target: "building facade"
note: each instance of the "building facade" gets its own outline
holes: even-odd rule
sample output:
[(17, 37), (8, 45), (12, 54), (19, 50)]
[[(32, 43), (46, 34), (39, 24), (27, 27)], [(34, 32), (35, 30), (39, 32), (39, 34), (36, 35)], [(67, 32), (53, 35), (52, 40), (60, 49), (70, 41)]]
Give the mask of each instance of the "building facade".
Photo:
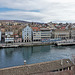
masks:
[(40, 28), (41, 34), (41, 41), (48, 42), (50, 41), (51, 37), (51, 33), (50, 29), (46, 28)]
[(31, 42), (32, 40), (32, 28), (28, 26), (26, 26), (22, 31), (22, 36), (23, 42)]
[(16, 43), (22, 42), (22, 40), (21, 36), (20, 36), (16, 34), (14, 40), (15, 44)]
[(12, 31), (8, 31), (6, 32), (5, 33), (5, 42), (14, 42), (14, 38), (13, 33)]
[(40, 27), (32, 27), (33, 35), (32, 39), (33, 37), (33, 41), (41, 41), (41, 32), (39, 28)]
[(66, 29), (57, 29), (53, 31), (52, 32), (52, 37), (55, 38), (68, 39), (70, 38), (70, 30)]

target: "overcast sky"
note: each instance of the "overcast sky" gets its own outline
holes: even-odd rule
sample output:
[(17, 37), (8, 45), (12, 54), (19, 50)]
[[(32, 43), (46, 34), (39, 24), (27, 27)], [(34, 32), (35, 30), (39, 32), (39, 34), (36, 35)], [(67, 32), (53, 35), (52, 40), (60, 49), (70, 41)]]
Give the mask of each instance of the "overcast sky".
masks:
[(39, 22), (51, 22), (49, 21), (56, 22), (75, 22), (75, 0), (0, 0), (0, 20), (20, 20), (31, 21), (36, 22), (34, 21)]

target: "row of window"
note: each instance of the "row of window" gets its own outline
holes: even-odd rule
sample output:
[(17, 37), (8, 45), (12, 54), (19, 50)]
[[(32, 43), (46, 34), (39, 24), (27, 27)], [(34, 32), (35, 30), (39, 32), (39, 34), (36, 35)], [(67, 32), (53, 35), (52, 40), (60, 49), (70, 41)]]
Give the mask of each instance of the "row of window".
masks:
[(71, 67), (67, 67), (65, 68), (56, 70), (50, 71), (52, 72), (63, 71), (68, 70), (72, 70)]

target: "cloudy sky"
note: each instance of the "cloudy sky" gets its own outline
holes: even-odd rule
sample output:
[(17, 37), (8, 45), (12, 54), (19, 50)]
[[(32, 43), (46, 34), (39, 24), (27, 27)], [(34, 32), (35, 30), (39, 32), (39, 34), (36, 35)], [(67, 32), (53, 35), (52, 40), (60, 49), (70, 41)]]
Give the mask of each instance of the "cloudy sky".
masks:
[(40, 22), (51, 22), (49, 21), (56, 22), (75, 22), (75, 0), (0, 0), (0, 20), (23, 20), (27, 21)]

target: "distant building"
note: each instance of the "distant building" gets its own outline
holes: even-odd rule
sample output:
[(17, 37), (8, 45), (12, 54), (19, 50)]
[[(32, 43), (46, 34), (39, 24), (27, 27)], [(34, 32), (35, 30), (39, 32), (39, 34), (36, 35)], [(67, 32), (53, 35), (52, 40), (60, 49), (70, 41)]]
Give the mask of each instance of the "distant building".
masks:
[(49, 41), (51, 38), (51, 30), (47, 28), (40, 28), (41, 34), (41, 40), (44, 42), (49, 42)]
[(71, 30), (71, 34), (70, 34), (72, 39), (74, 39), (75, 41), (75, 28), (72, 28)]
[(13, 33), (12, 31), (9, 31), (5, 32), (5, 42), (11, 42), (9, 43), (14, 42), (14, 38)]
[(31, 42), (32, 40), (32, 28), (28, 26), (26, 26), (22, 31), (22, 36), (23, 42)]
[(39, 27), (32, 27), (33, 35), (32, 39), (33, 37), (33, 41), (41, 41), (41, 32)]
[(68, 39), (70, 38), (70, 30), (66, 29), (57, 29), (52, 32), (52, 37), (55, 38)]
[(21, 36), (17, 35), (16, 33), (15, 35), (14, 42), (17, 43), (22, 42), (22, 40)]

